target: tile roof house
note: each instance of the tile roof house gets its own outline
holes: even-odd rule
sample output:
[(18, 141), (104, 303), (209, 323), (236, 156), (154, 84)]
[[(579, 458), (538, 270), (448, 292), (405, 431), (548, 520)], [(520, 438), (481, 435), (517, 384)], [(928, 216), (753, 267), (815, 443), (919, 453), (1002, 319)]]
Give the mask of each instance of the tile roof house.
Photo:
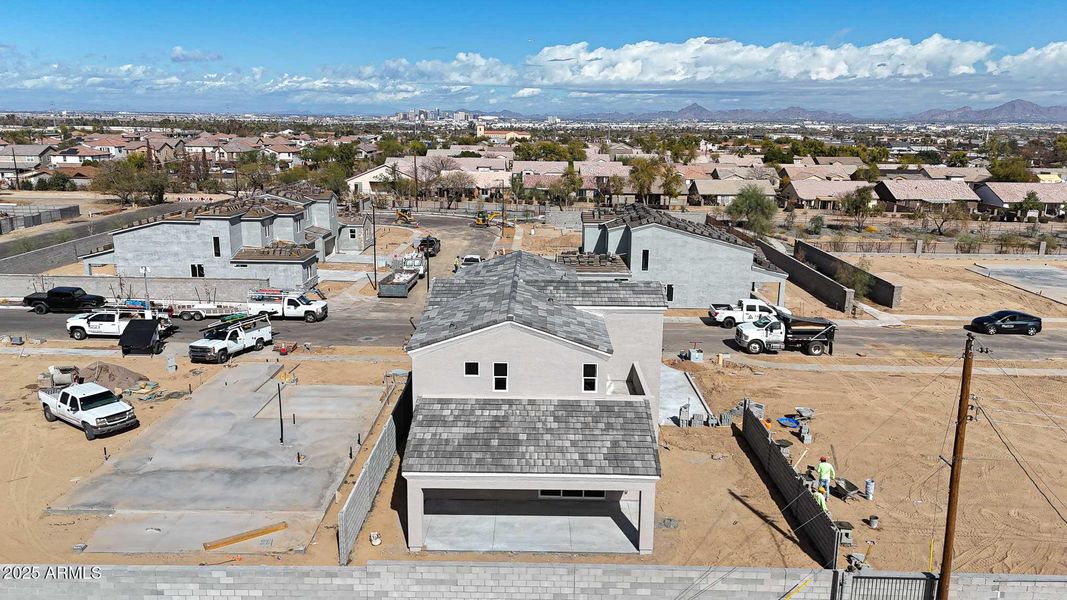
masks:
[(754, 187), (760, 191), (763, 196), (773, 199), (775, 195), (775, 189), (769, 181), (761, 179), (757, 180), (731, 179), (720, 180), (716, 179), (698, 179), (693, 181), (689, 187), (689, 205), (711, 205), (728, 206), (743, 188)]
[(873, 185), (865, 181), (835, 181), (813, 180), (792, 181), (783, 188), (782, 195), (786, 202), (795, 206), (825, 210), (835, 209), (840, 198), (853, 191)]
[[(583, 511), (604, 538), (577, 542), (564, 532), (568, 552), (614, 551), (648, 553), (652, 551), (656, 483), (660, 476), (655, 419), (658, 403), (663, 314), (667, 305), (659, 283), (578, 279), (574, 267), (524, 252), (513, 252), (461, 270), (451, 279), (433, 279), (424, 312), (406, 348), (412, 360), (411, 396), (413, 415), (400, 471), (407, 484), (407, 541), (410, 550), (471, 550), (471, 546), (546, 552), (558, 548), (523, 545), (521, 535), (510, 527), (515, 515), (523, 515), (524, 526), (554, 529), (559, 518)], [(482, 537), (461, 525), (476, 515), (480, 522), (503, 523)]]
[(987, 169), (983, 167), (949, 167), (923, 166), (920, 172), (930, 179), (943, 179), (955, 181), (962, 181), (970, 184), (988, 181), (992, 177)]
[(962, 202), (972, 209), (976, 208), (979, 201), (978, 197), (967, 184), (961, 181), (910, 179), (908, 180), (885, 180), (877, 183), (874, 189), (875, 193), (891, 212), (901, 211), (908, 212), (920, 209), (939, 211), (956, 202)]
[(779, 283), (779, 303), (783, 302), (786, 274), (770, 263), (758, 248), (718, 227), (677, 217), (667, 212), (634, 203), (612, 210), (594, 210), (582, 214), (582, 252), (618, 255), (629, 266), (632, 280), (661, 282), (668, 304), (672, 308), (706, 308), (712, 303), (732, 303), (741, 298), (747, 298), (758, 285), (765, 283)]
[(798, 181), (807, 179), (820, 180), (833, 180), (840, 181), (849, 180), (857, 168), (855, 165), (784, 165), (779, 169), (779, 173), (783, 178), (788, 177), (790, 181)]
[(1028, 193), (1034, 192), (1043, 206), (1043, 214), (1050, 216), (1062, 216), (1067, 208), (1067, 184), (1061, 183), (1027, 183), (1005, 182), (988, 182), (977, 185), (975, 192), (985, 209), (989, 209), (996, 213), (1006, 212), (1017, 208), (1018, 204), (1022, 203)]

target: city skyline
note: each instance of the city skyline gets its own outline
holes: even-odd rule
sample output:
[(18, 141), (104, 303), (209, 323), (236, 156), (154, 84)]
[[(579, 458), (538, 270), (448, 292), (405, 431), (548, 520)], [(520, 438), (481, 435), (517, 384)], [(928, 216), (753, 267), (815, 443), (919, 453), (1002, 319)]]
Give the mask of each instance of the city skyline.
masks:
[[(804, 108), (848, 113), (861, 117), (902, 117), (932, 108), (990, 107), (1019, 97), (1045, 106), (1067, 104), (1063, 73), (1067, 65), (1067, 43), (1053, 25), (1067, 15), (1066, 3), (1043, 3), (1041, 15), (980, 1), (959, 12), (956, 3), (899, 2), (890, 7), (839, 7), (829, 3), (774, 7), (758, 14), (743, 6), (669, 2), (652, 7), (626, 1), (606, 7), (550, 2), (504, 6), (477, 2), (454, 6), (413, 4), (408, 14), (395, 14), (388, 7), (323, 3), (300, 9), (295, 23), (285, 18), (292, 11), (279, 2), (212, 6), (208, 20), (204, 11), (112, 1), (65, 9), (68, 18), (45, 26), (18, 20), (0, 36), (0, 110), (78, 110), (333, 114), (381, 114), (418, 107), (565, 116), (593, 112), (641, 112), (675, 110), (695, 101), (710, 110)], [(534, 27), (538, 14), (552, 26)]]

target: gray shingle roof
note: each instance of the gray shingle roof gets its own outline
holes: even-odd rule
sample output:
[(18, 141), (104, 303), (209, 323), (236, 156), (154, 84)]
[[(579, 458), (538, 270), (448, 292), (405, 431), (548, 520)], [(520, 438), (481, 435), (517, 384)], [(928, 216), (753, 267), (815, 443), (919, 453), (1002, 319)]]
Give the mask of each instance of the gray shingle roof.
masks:
[(516, 398), (460, 399), (419, 398), (406, 444), (402, 467), (403, 471), (415, 473), (496, 473), (660, 476), (660, 467), (648, 400), (596, 399), (520, 399)]
[(553, 298), (559, 302), (576, 306), (617, 306), (640, 307), (667, 307), (662, 285), (655, 281), (585, 281), (577, 280), (553, 281), (535, 280), (527, 283), (541, 292)]
[(630, 204), (618, 209), (615, 214), (615, 219), (607, 223), (608, 228), (624, 224), (630, 226), (631, 228), (653, 223), (689, 233), (752, 249), (754, 246), (735, 236), (719, 228), (709, 225), (678, 218), (664, 211), (650, 208), (640, 204)]
[(567, 268), (552, 261), (526, 252), (513, 252), (508, 254), (490, 259), (469, 267), (465, 267), (456, 273), (456, 278), (467, 280), (491, 278), (513, 275), (525, 280), (534, 279), (557, 279), (565, 277), (571, 273)]
[[(605, 353), (613, 353), (611, 341), (603, 318), (560, 302), (530, 286), (515, 276), (503, 278), (442, 302), (435, 300), (428, 302), (427, 309), (408, 343), (407, 349), (412, 350), (431, 345), (457, 336), (476, 331), (504, 322), (514, 322)], [(454, 287), (448, 291), (455, 293), (463, 289)], [(436, 292), (431, 288), (431, 298)]]

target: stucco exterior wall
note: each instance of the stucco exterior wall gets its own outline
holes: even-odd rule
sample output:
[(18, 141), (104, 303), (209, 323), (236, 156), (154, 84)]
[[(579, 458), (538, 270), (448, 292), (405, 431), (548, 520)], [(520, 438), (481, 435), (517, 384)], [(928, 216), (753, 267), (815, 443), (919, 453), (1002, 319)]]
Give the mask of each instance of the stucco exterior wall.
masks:
[[(731, 303), (750, 296), (754, 282), (783, 280), (785, 275), (780, 278), (752, 270), (754, 250), (653, 224), (635, 228), (630, 231), (630, 265), (633, 280), (658, 281), (665, 285), (673, 285), (673, 300), (667, 299), (670, 308), (705, 308), (712, 303)], [(649, 267), (647, 271), (641, 270), (643, 250), (649, 250)]]
[(658, 408), (660, 389), (661, 344), (663, 328), (663, 313), (659, 311), (591, 307), (582, 309), (603, 316), (612, 342), (614, 353), (606, 368), (607, 379), (617, 382), (623, 382), (628, 378), (633, 364), (639, 365), (642, 382), (646, 386), (645, 393), (649, 398), (653, 415), (658, 415)]
[[(416, 406), (420, 397), (462, 397), (467, 398), (490, 397), (515, 398), (606, 397), (606, 376), (611, 358), (600, 353), (509, 322), (412, 352), (413, 396)], [(598, 388), (596, 393), (582, 392), (582, 368), (585, 363), (598, 364)], [(493, 391), (493, 363), (508, 363), (508, 391)], [(469, 377), (464, 375), (464, 362), (479, 362), (479, 376)]]
[[(124, 231), (113, 235), (115, 263), (118, 274), (126, 276), (139, 276), (139, 266), (148, 266), (153, 276), (168, 277), (190, 277), (190, 264), (204, 264), (204, 277), (234, 277), (228, 261), (236, 249), (231, 247), (231, 222), (226, 220), (205, 220), (198, 223), (176, 222), (164, 222), (146, 227)], [(220, 237), (220, 256), (214, 257), (212, 237)]]

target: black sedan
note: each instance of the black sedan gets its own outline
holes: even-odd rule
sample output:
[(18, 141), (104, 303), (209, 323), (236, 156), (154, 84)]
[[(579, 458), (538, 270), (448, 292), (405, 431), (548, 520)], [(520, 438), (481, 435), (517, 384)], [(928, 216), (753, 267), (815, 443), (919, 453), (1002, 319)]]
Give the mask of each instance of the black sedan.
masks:
[(974, 331), (991, 335), (1002, 333), (1018, 333), (1033, 336), (1042, 330), (1041, 318), (1017, 311), (1003, 310), (991, 314), (973, 319), (970, 327)]

